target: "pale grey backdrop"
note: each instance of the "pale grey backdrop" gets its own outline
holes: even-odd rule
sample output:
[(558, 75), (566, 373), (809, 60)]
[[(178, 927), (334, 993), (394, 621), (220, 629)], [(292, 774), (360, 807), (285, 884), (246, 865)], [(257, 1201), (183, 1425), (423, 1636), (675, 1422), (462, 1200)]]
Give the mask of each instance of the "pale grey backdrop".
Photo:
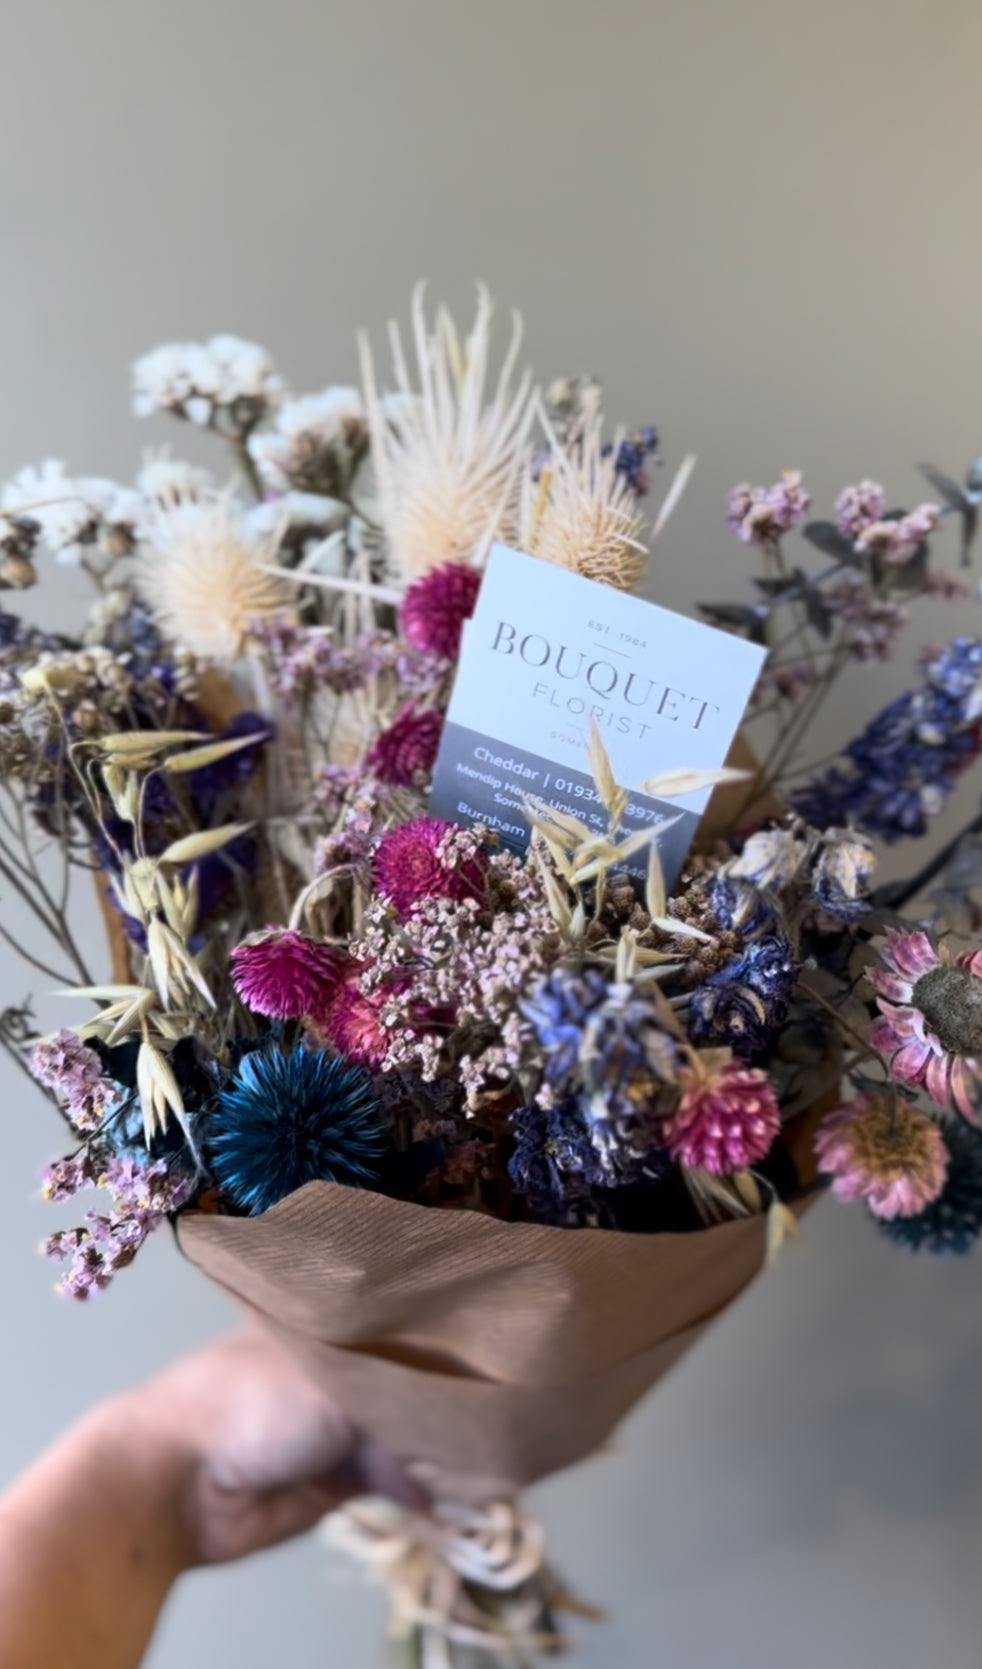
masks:
[[(651, 594), (675, 607), (739, 588), (747, 563), (721, 527), (722, 494), (731, 482), (801, 465), (822, 510), (842, 483), (872, 473), (907, 503), (920, 491), (911, 465), (924, 455), (957, 470), (982, 448), (979, 351), (978, 80), (982, 15), (971, 0), (832, 0), (802, 7), (771, 0), (485, 0), (362, 0), (357, 4), (245, 0), (6, 0), (3, 13), (0, 475), (49, 453), (84, 471), (124, 475), (165, 425), (136, 427), (127, 414), (127, 362), (157, 340), (229, 329), (266, 342), (297, 391), (355, 377), (353, 328), (404, 310), (418, 275), (462, 307), (477, 276), (526, 314), (530, 355), (541, 376), (584, 367), (603, 375), (616, 413), (662, 424), (670, 459), (696, 449), (701, 468), (653, 574)], [(821, 1206), (794, 1247), (627, 1425), (614, 1452), (535, 1492), (563, 1564), (613, 1615), (584, 1645), (583, 1664), (753, 1669), (959, 1668), (979, 1661), (982, 1609), (977, 1572), (982, 1519), (982, 1321), (978, 1259), (946, 1267), (897, 1256), (852, 1211)], [(30, 1189), (55, 1127), (7, 1073), (0, 1192), (6, 1340), (0, 1475), (9, 1476), (80, 1408), (224, 1326), (226, 1306), (160, 1239), (106, 1299), (87, 1311), (58, 1304), (33, 1246), (51, 1223)], [(373, 1663), (379, 1605), (356, 1585), (324, 1577), (321, 1551), (311, 1541), (240, 1569), (193, 1579), (175, 1599), (152, 1655), (153, 1669), (210, 1663), (222, 1669)], [(882, 698), (900, 686), (917, 644), (977, 620), (936, 606), (913, 633), (907, 657), (878, 677)], [(830, 739), (873, 694), (853, 686), (826, 719)], [(3, 1001), (23, 992), (22, 976), (5, 959), (0, 974)], [(47, 617), (68, 617), (72, 594), (59, 591)]]

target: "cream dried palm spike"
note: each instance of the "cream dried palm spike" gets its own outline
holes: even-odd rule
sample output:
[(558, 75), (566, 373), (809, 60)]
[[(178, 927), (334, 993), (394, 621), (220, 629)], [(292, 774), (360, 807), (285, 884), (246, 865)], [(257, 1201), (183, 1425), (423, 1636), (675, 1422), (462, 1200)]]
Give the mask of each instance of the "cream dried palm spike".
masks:
[(649, 550), (640, 537), (643, 525), (639, 497), (616, 467), (618, 438), (605, 454), (602, 437), (602, 415), (598, 410), (588, 415), (568, 445), (561, 444), (543, 407), (538, 413), (551, 449), (546, 464), (528, 462), (522, 482), (519, 533), (520, 547), (529, 554), (623, 591), (632, 591), (643, 577)]
[(514, 313), (511, 340), (493, 389), (489, 392), (493, 307), (487, 290), (479, 285), (476, 321), (463, 342), (446, 307), (438, 308), (432, 332), (426, 323), (421, 284), (412, 295), (412, 326), (419, 387), (413, 385), (398, 325), (389, 324), (396, 390), (394, 395), (380, 395), (370, 345), (363, 335), (359, 342), (380, 516), (393, 578), (406, 584), (434, 566), (452, 560), (482, 565), (492, 542), (513, 540), (516, 533), (519, 483), (527, 459), (534, 409), (529, 371), (514, 379), (522, 335), (521, 319)]

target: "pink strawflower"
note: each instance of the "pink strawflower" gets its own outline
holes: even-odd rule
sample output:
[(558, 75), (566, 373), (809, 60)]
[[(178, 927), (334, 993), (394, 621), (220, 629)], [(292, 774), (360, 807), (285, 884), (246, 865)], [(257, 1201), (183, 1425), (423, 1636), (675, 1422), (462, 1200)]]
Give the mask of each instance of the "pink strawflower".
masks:
[(64, 1106), (69, 1120), (79, 1132), (89, 1133), (99, 1128), (107, 1109), (119, 1099), (118, 1086), (107, 1076), (97, 1053), (82, 1042), (73, 1031), (61, 1030), (52, 1038), (37, 1044), (27, 1064), (35, 1079), (53, 1092)]
[(954, 1110), (974, 1124), (979, 1124), (982, 1105), (982, 949), (965, 952), (953, 959), (945, 946), (936, 949), (923, 931), (905, 933), (889, 930), (880, 953), (881, 966), (867, 969), (882, 1014), (869, 1035), (872, 1047), (887, 1056), (892, 1076), (903, 1083), (924, 1088), (938, 1107)]
[(431, 569), (408, 588), (400, 608), (400, 624), (403, 635), (415, 647), (425, 652), (438, 654), (448, 660), (457, 660), (464, 622), (472, 616), (481, 582), (480, 572), (466, 564), (450, 561)]
[(855, 542), (867, 526), (882, 519), (886, 506), (886, 500), (882, 486), (869, 479), (864, 479), (858, 485), (845, 487), (835, 502), (836, 525), (844, 536)]
[(367, 996), (360, 989), (360, 979), (365, 970), (364, 965), (357, 962), (349, 962), (328, 1003), (315, 1014), (315, 1023), (326, 1038), (346, 1061), (375, 1073), (379, 1070), (388, 1050), (390, 1037), (380, 1021), (381, 999)]
[(475, 849), (472, 838), (452, 824), (436, 818), (421, 818), (389, 830), (380, 840), (375, 857), (375, 889), (390, 899), (397, 912), (404, 916), (425, 898), (444, 897), (457, 901), (484, 895), (487, 863)]
[(870, 1092), (858, 1095), (852, 1102), (842, 1105), (824, 1119), (815, 1136), (814, 1145), (820, 1171), (833, 1177), (833, 1191), (845, 1200), (865, 1199), (875, 1216), (885, 1219), (917, 1215), (940, 1195), (948, 1175), (948, 1153), (940, 1129), (924, 1111), (895, 1094), (882, 1095)]
[(801, 472), (785, 470), (780, 482), (766, 489), (743, 484), (733, 489), (728, 496), (726, 521), (741, 542), (763, 548), (776, 544), (782, 534), (791, 530), (803, 520), (811, 504), (810, 496), (801, 487)]
[(392, 787), (420, 786), (430, 776), (437, 757), (443, 725), (443, 715), (433, 708), (416, 713), (412, 701), (402, 707), (390, 726), (380, 734), (366, 755), (365, 764), (383, 782)]
[(676, 1080), (683, 1094), (675, 1111), (662, 1121), (662, 1138), (671, 1157), (686, 1166), (726, 1176), (743, 1169), (766, 1157), (780, 1129), (780, 1110), (772, 1087), (764, 1071), (747, 1067), (720, 1051), (694, 1057), (691, 1065), (678, 1067)]
[(324, 1007), (341, 975), (342, 959), (338, 951), (293, 929), (270, 928), (263, 932), (253, 935), (234, 949), (231, 955), (232, 980), (238, 995), (253, 1012), (276, 1019), (296, 1019), (311, 1014)]
[(940, 515), (939, 507), (926, 502), (913, 511), (897, 519), (883, 519), (869, 523), (860, 532), (855, 541), (856, 549), (891, 565), (902, 565), (913, 559), (922, 543), (937, 525)]

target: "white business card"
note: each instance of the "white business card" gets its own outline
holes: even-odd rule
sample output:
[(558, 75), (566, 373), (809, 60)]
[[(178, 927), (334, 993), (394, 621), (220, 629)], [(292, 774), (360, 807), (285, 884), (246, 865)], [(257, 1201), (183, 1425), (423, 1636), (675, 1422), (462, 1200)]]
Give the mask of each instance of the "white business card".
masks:
[[(521, 851), (530, 839), (525, 796), (574, 814), (600, 833), (608, 822), (584, 756), (592, 717), (608, 750), (617, 780), (629, 791), (661, 771), (722, 766), (767, 652), (758, 646), (514, 550), (496, 545), (491, 552), (473, 617), (466, 629), (434, 779), (431, 804), (434, 814), (467, 825), (479, 823), (497, 832), (504, 844)], [(621, 827), (627, 832), (673, 818), (658, 840), (668, 882), (678, 873), (711, 790), (705, 789), (673, 802), (633, 792)]]

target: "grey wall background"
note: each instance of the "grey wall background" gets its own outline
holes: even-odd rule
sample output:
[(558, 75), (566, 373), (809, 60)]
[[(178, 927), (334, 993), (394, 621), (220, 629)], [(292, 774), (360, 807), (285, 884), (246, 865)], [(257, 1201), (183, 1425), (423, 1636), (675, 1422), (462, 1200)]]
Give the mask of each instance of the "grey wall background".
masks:
[[(181, 435), (128, 417), (127, 363), (156, 341), (229, 329), (266, 342), (297, 392), (355, 376), (354, 329), (405, 311), (415, 278), (465, 308), (476, 276), (525, 313), (531, 362), (543, 377), (586, 367), (604, 376), (612, 413), (661, 423), (670, 460), (695, 449), (701, 467), (653, 572), (651, 594), (673, 607), (740, 588), (747, 562), (720, 524), (729, 484), (803, 466), (820, 512), (843, 483), (871, 473), (901, 502), (920, 495), (912, 464), (924, 456), (958, 471), (982, 448), (979, 347), (978, 90), (982, 13), (970, 0), (833, 0), (807, 8), (768, 0), (524, 0), (362, 0), (357, 7), (302, 1), (6, 0), (0, 131), (0, 475), (50, 454), (81, 471), (126, 476), (144, 445)], [(976, 1556), (982, 1525), (982, 1339), (977, 1258), (951, 1268), (899, 1258), (853, 1213), (826, 1204), (809, 1219), (805, 1236), (626, 1425), (615, 1450), (534, 1493), (563, 1564), (613, 1615), (584, 1645), (583, 1664), (804, 1668), (975, 1664), (982, 1627)], [(57, 1304), (33, 1245), (52, 1224), (30, 1189), (57, 1131), (7, 1072), (0, 1191), (5, 1351), (0, 1477), (9, 1476), (79, 1409), (228, 1324), (226, 1305), (160, 1239), (104, 1301), (86, 1311)], [(200, 1663), (248, 1669), (374, 1662), (380, 1605), (351, 1580), (326, 1578), (321, 1550), (311, 1541), (238, 1569), (191, 1579), (174, 1600), (151, 1658), (153, 1669)], [(846, 691), (825, 722), (830, 740), (863, 705), (900, 687), (919, 642), (979, 624), (936, 605), (913, 629), (906, 658)], [(76, 605), (60, 570), (46, 617), (64, 619)], [(23, 993), (19, 970), (0, 966), (3, 1001)], [(948, 824), (979, 791), (968, 784)]]

